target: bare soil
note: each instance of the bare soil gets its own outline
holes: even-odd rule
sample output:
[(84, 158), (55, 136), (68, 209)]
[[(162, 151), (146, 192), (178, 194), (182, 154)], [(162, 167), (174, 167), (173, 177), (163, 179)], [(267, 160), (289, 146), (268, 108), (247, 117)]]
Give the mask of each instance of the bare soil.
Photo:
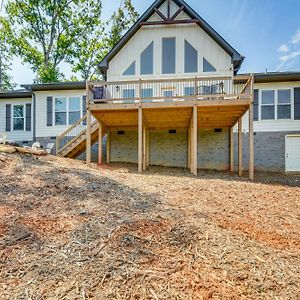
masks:
[(142, 174), (137, 174), (135, 166), (114, 164), (100, 167), (87, 168), (83, 162), (49, 156), (37, 157), (19, 154), (0, 154), (0, 299), (211, 299), (300, 299), (300, 176), (289, 176), (281, 174), (257, 174), (255, 182), (220, 172), (201, 172), (196, 179), (184, 170), (154, 167)]

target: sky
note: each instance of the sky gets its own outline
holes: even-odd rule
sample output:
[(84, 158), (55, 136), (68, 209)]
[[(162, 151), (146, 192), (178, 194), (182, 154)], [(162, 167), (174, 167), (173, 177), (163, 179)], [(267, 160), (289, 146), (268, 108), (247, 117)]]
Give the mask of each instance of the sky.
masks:
[[(186, 0), (186, 2), (228, 42), (240, 53), (246, 57), (241, 69), (239, 73), (246, 73), (272, 71), (300, 71), (300, 0)], [(32, 82), (34, 77), (28, 65), (24, 65), (16, 58), (13, 63), (13, 69), (12, 74), (15, 82), (19, 84)], [(103, 6), (103, 18), (108, 19), (112, 13), (120, 4), (120, 0), (102, 0)], [(154, 0), (132, 0), (133, 5), (136, 7), (137, 11), (141, 14), (152, 4)], [(70, 66), (63, 64), (60, 69), (70, 78)]]

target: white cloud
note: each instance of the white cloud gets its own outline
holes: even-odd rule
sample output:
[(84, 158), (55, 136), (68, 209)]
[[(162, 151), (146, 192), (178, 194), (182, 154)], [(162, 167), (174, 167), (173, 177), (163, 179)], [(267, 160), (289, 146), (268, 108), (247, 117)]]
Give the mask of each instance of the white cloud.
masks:
[(280, 52), (289, 52), (289, 47), (286, 45), (284, 44), (280, 46), (277, 51)]
[(292, 52), (284, 56), (281, 56), (280, 59), (282, 62), (286, 62), (299, 56), (300, 56), (300, 51), (296, 51)]
[(294, 44), (299, 44), (300, 42), (300, 28), (294, 36), (293, 35), (292, 42)]

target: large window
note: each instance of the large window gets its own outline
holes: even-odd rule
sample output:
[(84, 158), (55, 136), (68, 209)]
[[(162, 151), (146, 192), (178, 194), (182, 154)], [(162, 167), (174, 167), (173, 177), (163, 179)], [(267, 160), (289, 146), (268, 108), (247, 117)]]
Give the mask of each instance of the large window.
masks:
[(69, 124), (73, 124), (80, 119), (81, 113), (81, 102), (79, 97), (70, 97), (69, 100)]
[(216, 72), (216, 68), (205, 58), (203, 58), (203, 72)]
[(57, 97), (59, 98), (55, 98), (55, 125), (67, 125), (67, 98), (63, 97)]
[(141, 67), (140, 74), (143, 75), (153, 74), (153, 42), (151, 42), (151, 43), (141, 54)]
[(196, 49), (188, 42), (185, 39), (185, 55), (184, 53), (185, 59), (185, 66), (184, 64), (185, 73), (194, 73), (198, 72), (198, 53)]
[(261, 119), (264, 120), (268, 120), (275, 119), (275, 91), (273, 90), (264, 90), (262, 91), (261, 106)]
[(174, 38), (163, 38), (162, 41), (162, 74), (175, 74), (176, 68), (176, 39)]
[(135, 60), (123, 73), (124, 77), (125, 76), (135, 75), (135, 70), (136, 66), (135, 65)]
[(81, 115), (81, 98), (79, 97), (56, 97), (54, 103), (55, 125), (70, 125), (75, 123), (80, 119)]
[(277, 112), (277, 119), (290, 119), (291, 117), (291, 90), (287, 89), (283, 90), (278, 90)]
[(153, 96), (153, 89), (151, 88), (144, 88), (143, 87), (142, 92), (141, 98), (142, 98), (144, 102), (151, 102), (153, 99), (152, 100)]
[(123, 99), (127, 99), (129, 100), (124, 100), (125, 103), (130, 103), (134, 102), (135, 94), (135, 90), (133, 89), (123, 89)]
[(13, 130), (16, 131), (24, 131), (25, 125), (24, 109), (24, 105), (14, 105), (13, 108)]

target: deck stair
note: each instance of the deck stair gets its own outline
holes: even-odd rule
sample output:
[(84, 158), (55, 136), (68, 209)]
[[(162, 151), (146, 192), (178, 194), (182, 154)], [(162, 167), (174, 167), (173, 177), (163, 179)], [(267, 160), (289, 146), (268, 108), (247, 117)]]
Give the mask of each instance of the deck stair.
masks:
[[(86, 151), (86, 147), (87, 117), (87, 113), (79, 120), (59, 136), (56, 139), (56, 155), (71, 158), (75, 158)], [(99, 132), (98, 122), (92, 118), (91, 129), (92, 145), (98, 141), (98, 136)]]

